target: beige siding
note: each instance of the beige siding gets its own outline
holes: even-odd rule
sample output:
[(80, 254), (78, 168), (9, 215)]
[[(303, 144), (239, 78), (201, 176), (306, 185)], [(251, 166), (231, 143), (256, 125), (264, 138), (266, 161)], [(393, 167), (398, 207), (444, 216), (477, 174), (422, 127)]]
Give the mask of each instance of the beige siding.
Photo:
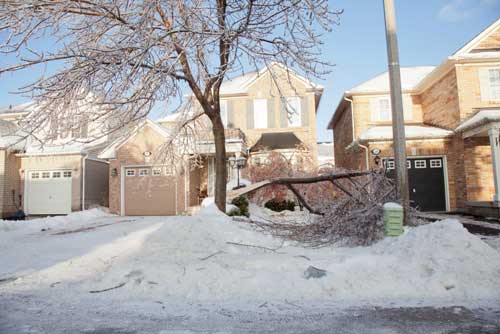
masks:
[(24, 187), (25, 189), (24, 179), (29, 171), (38, 170), (47, 170), (68, 169), (72, 171), (72, 211), (77, 211), (81, 210), (81, 194), (82, 178), (81, 171), (83, 157), (80, 155), (53, 155), (49, 156), (36, 156), (22, 157), (20, 165), (21, 171), (21, 187), (20, 187), (24, 199)]
[(479, 44), (473, 51), (477, 52), (490, 50), (493, 49), (499, 49), (500, 47), (500, 29), (495, 30), (490, 36), (479, 43)]
[(97, 206), (108, 206), (109, 199), (109, 195), (108, 191), (109, 187), (109, 164), (101, 161), (86, 159), (85, 162), (85, 210)]

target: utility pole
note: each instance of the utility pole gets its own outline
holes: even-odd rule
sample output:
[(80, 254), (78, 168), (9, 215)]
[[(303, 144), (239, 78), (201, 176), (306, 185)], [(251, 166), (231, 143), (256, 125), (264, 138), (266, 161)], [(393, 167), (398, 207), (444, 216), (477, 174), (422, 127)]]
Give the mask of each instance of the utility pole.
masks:
[(388, 60), (388, 68), (389, 72), (392, 112), (393, 141), (396, 175), (396, 188), (397, 196), (401, 203), (405, 211), (404, 218), (406, 222), (407, 210), (409, 204), (409, 194), (408, 177), (406, 163), (406, 146), (404, 122), (404, 117), (402, 95), (398, 45), (396, 27), (396, 21), (394, 0), (384, 0), (384, 7)]

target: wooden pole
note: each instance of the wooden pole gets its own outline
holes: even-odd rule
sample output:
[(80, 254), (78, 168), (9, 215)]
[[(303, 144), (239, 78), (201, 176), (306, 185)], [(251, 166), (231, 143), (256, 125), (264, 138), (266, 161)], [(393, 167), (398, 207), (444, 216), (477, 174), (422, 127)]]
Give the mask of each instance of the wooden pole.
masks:
[(403, 104), (402, 97), (401, 80), (396, 23), (394, 0), (384, 0), (384, 8), (386, 31), (388, 62), (390, 84), (392, 112), (393, 140), (394, 155), (395, 159), (396, 179), (396, 188), (397, 196), (400, 200), (405, 212), (405, 222), (406, 220), (406, 213), (409, 202), (408, 177), (406, 163), (406, 149)]

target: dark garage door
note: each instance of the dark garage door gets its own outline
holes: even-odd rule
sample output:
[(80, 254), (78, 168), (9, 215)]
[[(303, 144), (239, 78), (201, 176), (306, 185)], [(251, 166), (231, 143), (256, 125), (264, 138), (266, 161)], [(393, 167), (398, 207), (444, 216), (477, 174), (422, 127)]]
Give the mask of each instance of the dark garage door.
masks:
[[(443, 158), (435, 157), (431, 158), (408, 158), (407, 162), (409, 183), (410, 199), (411, 205), (422, 211), (446, 211), (446, 196), (445, 189), (444, 166)], [(384, 162), (387, 172), (390, 177), (394, 177), (394, 163), (393, 159), (386, 159)]]

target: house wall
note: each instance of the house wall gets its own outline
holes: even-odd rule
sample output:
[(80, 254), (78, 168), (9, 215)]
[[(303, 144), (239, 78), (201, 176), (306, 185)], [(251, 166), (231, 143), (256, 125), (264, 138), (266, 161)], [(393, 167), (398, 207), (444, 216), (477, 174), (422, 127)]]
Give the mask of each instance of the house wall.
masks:
[[(122, 167), (133, 165), (165, 165), (165, 159), (163, 147), (166, 138), (147, 124), (134, 135), (123, 145), (116, 150), (116, 158), (110, 161), (109, 169), (110, 173), (109, 180), (109, 208), (112, 213), (120, 214), (121, 208), (121, 189)], [(179, 212), (186, 211), (185, 202), (186, 196), (184, 186), (185, 179), (184, 176), (185, 171), (183, 163), (179, 163), (176, 167), (177, 177), (177, 198), (178, 204), (177, 208)], [(143, 153), (146, 152), (151, 152), (151, 156), (147, 159)], [(116, 175), (111, 174), (116, 169)], [(189, 193), (186, 198), (190, 198)]]
[(47, 170), (68, 169), (72, 171), (72, 199), (71, 203), (72, 211), (77, 211), (81, 210), (81, 197), (82, 177), (81, 173), (82, 169), (82, 161), (83, 157), (80, 155), (52, 155), (48, 156), (29, 156), (20, 158), (21, 179), (20, 186), (20, 191), (24, 199), (25, 177), (29, 171), (42, 170)]
[(366, 168), (364, 156), (364, 152), (358, 152), (346, 151), (346, 147), (351, 143), (353, 139), (352, 134), (353, 130), (352, 123), (352, 114), (349, 106), (342, 114), (339, 120), (336, 124), (333, 130), (334, 145), (335, 165), (337, 167), (352, 170), (358, 170)]
[[(280, 69), (275, 68), (276, 76), (274, 81), (269, 71), (256, 80), (248, 89), (247, 94), (236, 96), (225, 95), (221, 96), (222, 100), (230, 101), (233, 107), (234, 113), (233, 127), (241, 129), (245, 134), (247, 138), (247, 145), (250, 147), (256, 143), (262, 133), (279, 132), (293, 132), (303, 143), (307, 145), (316, 158), (317, 154), (316, 113), (316, 100), (315, 93), (308, 90), (303, 82), (292, 77), (291, 80), (292, 84), (291, 86), (286, 75)], [(280, 119), (280, 112), (282, 108), (282, 102), (280, 96), (298, 96), (306, 99), (307, 109), (307, 124), (299, 127), (294, 127), (282, 126)], [(274, 124), (268, 124), (268, 128), (260, 129), (249, 127), (248, 120), (248, 104), (253, 102), (254, 99), (270, 99), (274, 112), (274, 116), (270, 122)]]
[(491, 156), (491, 146), (490, 148), (489, 138), (485, 137), (469, 138), (465, 139), (465, 156), (468, 158), (464, 160), (466, 174), (466, 201), (491, 201), (492, 197), (495, 192)]
[(16, 212), (22, 205), (19, 201), (20, 190), (19, 159), (11, 152), (4, 150), (0, 150), (0, 218), (7, 217)]
[[(465, 64), (457, 66), (457, 77), (459, 97), (460, 117), (462, 121), (472, 116), (476, 113), (478, 108), (483, 108), (500, 107), (500, 101), (493, 101), (483, 100), (481, 97), (481, 92), (479, 74), (479, 70), (483, 68), (500, 68), (500, 63), (496, 62), (484, 62), (479, 64)], [(500, 45), (496, 46), (500, 48)]]
[(85, 210), (97, 206), (108, 206), (109, 198), (109, 164), (105, 162), (89, 159), (85, 159)]

